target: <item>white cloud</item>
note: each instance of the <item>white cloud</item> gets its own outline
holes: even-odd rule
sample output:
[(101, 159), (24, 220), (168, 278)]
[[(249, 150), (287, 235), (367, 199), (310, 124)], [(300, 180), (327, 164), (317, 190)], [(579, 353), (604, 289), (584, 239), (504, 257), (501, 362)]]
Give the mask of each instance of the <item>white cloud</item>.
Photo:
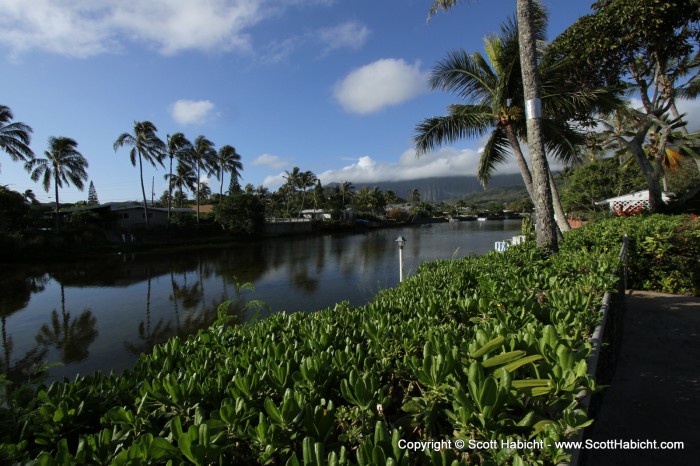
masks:
[(356, 21), (349, 21), (333, 27), (325, 28), (318, 31), (317, 36), (318, 40), (325, 45), (322, 55), (326, 55), (334, 50), (342, 48), (349, 48), (353, 50), (359, 50), (365, 44), (371, 33), (368, 27)]
[(700, 129), (700, 100), (678, 100), (677, 105), (678, 109), (681, 114), (685, 114), (684, 119), (687, 123), (689, 131), (694, 132)]
[(322, 46), (320, 58), (324, 58), (332, 52), (340, 49), (347, 48), (358, 51), (366, 42), (371, 33), (368, 27), (356, 21), (349, 21), (332, 27), (324, 28), (289, 37), (285, 39), (272, 41), (262, 49), (260, 61), (265, 64), (276, 64), (286, 60), (299, 49), (305, 46), (313, 47)]
[(411, 65), (400, 59), (381, 59), (353, 71), (335, 86), (334, 96), (346, 111), (361, 114), (367, 114), (376, 112), (387, 106), (400, 104), (414, 97), (427, 90), (427, 73), (420, 71), (420, 61)]
[(288, 165), (288, 162), (278, 156), (273, 155), (269, 154), (263, 154), (251, 162), (251, 166), (266, 166), (275, 169), (279, 169), (284, 167)]
[(185, 50), (214, 50), (218, 51), (245, 50), (251, 49), (251, 40), (248, 31), (252, 26), (265, 19), (279, 14), (284, 8), (331, 4), (330, 0), (257, 0), (49, 0), (0, 0), (0, 42), (9, 46), (14, 54), (35, 49), (66, 56), (84, 58), (107, 52), (116, 52), (121, 50), (126, 42), (145, 43), (167, 56)]
[[(418, 179), (432, 177), (465, 176), (475, 176), (481, 149), (459, 149), (452, 147), (447, 147), (417, 158), (414, 149), (405, 150), (397, 163), (380, 162), (376, 161), (369, 156), (361, 156), (355, 163), (336, 170), (329, 170), (318, 175), (323, 184), (334, 182), (350, 181), (354, 183), (371, 183), (383, 181), (396, 181)], [(499, 166), (498, 173), (518, 173), (518, 168), (513, 159)]]
[(282, 172), (273, 176), (268, 176), (263, 179), (262, 185), (271, 189), (275, 189), (284, 184), (286, 181), (284, 172)]
[(182, 99), (175, 102), (171, 107), (171, 117), (178, 123), (185, 125), (191, 124), (196, 125), (200, 125), (206, 122), (212, 115), (215, 106), (210, 100), (200, 100), (198, 101)]

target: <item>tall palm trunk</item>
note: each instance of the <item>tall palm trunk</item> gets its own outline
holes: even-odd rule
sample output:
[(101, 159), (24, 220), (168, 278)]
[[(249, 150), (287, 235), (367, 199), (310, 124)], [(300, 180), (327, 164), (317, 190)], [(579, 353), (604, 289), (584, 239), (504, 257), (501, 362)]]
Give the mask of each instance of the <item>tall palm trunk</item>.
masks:
[(535, 39), (532, 30), (533, 21), (532, 14), (532, 0), (516, 0), (519, 37), (519, 46), (523, 83), (527, 112), (527, 132), (532, 164), (534, 187), (534, 201), (537, 217), (537, 241), (539, 246), (544, 248), (551, 252), (556, 252), (558, 247), (552, 200), (552, 195), (548, 178), (548, 163), (546, 159), (541, 122), (541, 107)]
[(55, 227), (57, 231), (60, 227), (59, 204), (58, 176), (57, 173), (54, 173), (54, 177), (55, 199), (55, 213), (56, 217), (55, 222)]
[(170, 224), (171, 218), (171, 214), (172, 192), (172, 169), (173, 157), (170, 157), (169, 173), (168, 184), (168, 224)]
[(534, 204), (534, 197), (531, 174), (520, 146), (518, 139), (512, 126), (508, 126), (506, 129), (506, 134), (514, 154), (515, 158), (520, 170), (527, 191)]
[(197, 161), (197, 170), (196, 191), (196, 220), (197, 224), (199, 224), (200, 216), (200, 201), (199, 197), (200, 189), (200, 163), (201, 162)]
[[(506, 127), (506, 134), (513, 150), (514, 155), (520, 169), (523, 180), (527, 191), (534, 205), (534, 198), (531, 174), (518, 140), (512, 127)], [(557, 232), (557, 238), (561, 240), (563, 237), (562, 233), (570, 230), (570, 226), (566, 218), (557, 189), (550, 172), (548, 169), (548, 176), (552, 193), (554, 208), (556, 214), (555, 218), (558, 229)]]
[(141, 155), (141, 151), (137, 149), (139, 156), (139, 164), (141, 183), (142, 192), (143, 198), (144, 214), (146, 226), (147, 229), (149, 226), (148, 217), (147, 200), (145, 191), (145, 187), (143, 179), (142, 160)]
[(221, 203), (221, 199), (223, 195), (223, 189), (224, 177), (224, 173), (223, 168), (220, 168), (220, 181), (221, 179), (220, 186), (220, 190), (219, 203)]

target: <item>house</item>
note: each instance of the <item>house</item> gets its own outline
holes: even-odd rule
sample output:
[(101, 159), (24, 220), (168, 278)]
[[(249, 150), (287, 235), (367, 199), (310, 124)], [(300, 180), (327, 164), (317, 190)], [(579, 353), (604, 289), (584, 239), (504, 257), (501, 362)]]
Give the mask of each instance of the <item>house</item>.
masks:
[[(596, 202), (596, 205), (604, 205), (608, 204), (611, 211), (614, 212), (629, 212), (638, 208), (649, 209), (649, 190), (643, 190), (603, 200), (603, 201)], [(673, 194), (669, 192), (662, 192), (662, 200), (667, 203)]]
[[(117, 225), (120, 229), (129, 230), (143, 228), (146, 226), (145, 215), (143, 205), (132, 203), (118, 203), (114, 202), (100, 205), (86, 206), (62, 210), (58, 213), (63, 217), (79, 212), (93, 212), (99, 215), (103, 220), (108, 219), (115, 220)], [(147, 207), (149, 226), (165, 226), (168, 222), (168, 209), (157, 207)], [(187, 208), (171, 208), (171, 213), (178, 213), (195, 214), (194, 210)]]
[(301, 211), (302, 217), (308, 219), (320, 221), (329, 220), (331, 219), (331, 214), (324, 211), (320, 209), (306, 209)]

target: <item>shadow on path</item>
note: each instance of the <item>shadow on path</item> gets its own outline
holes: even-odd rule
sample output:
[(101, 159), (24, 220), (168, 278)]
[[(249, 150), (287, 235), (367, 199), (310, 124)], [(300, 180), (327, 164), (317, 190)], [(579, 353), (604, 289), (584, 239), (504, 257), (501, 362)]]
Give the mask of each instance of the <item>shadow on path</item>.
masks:
[(700, 298), (648, 292), (634, 291), (626, 300), (626, 312), (624, 317), (622, 341), (616, 369), (610, 387), (606, 389), (587, 438), (597, 442), (612, 440), (656, 440), (658, 448), (663, 441), (683, 441), (684, 450), (623, 449), (599, 449), (585, 451), (581, 464), (590, 466), (609, 465), (699, 465), (700, 445)]

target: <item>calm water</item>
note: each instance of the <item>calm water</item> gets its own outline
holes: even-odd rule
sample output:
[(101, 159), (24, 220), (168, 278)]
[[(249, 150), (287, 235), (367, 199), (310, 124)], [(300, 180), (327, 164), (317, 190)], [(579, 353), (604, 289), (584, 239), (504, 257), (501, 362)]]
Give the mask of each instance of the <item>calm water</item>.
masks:
[[(63, 363), (49, 370), (52, 379), (90, 373), (97, 369), (121, 371), (131, 366), (141, 352), (149, 352), (154, 345), (174, 335), (184, 336), (208, 325), (215, 319), (217, 306), (228, 298), (233, 300), (233, 309), (239, 311), (248, 300), (263, 300), (272, 312), (312, 311), (326, 308), (344, 300), (360, 306), (382, 289), (398, 284), (398, 249), (394, 240), (401, 233), (407, 240), (404, 250), (404, 273), (411, 275), (423, 261), (485, 253), (493, 249), (495, 242), (519, 234), (520, 220), (502, 221), (447, 223), (373, 231), (363, 234), (274, 239), (234, 246), (194, 249), (157, 254), (127, 254), (96, 260), (25, 266), (5, 266), (0, 274), (0, 315), (2, 319), (2, 370), (18, 371), (42, 360)], [(236, 292), (236, 283), (252, 282), (256, 290)]]

